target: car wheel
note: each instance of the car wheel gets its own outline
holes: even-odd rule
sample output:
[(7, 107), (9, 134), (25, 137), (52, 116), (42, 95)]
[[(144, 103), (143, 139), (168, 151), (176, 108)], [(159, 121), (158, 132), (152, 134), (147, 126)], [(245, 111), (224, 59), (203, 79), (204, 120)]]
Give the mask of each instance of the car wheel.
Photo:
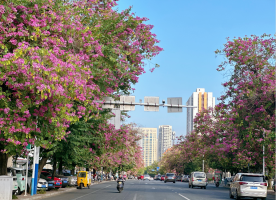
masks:
[(172, 182), (175, 183), (175, 182), (176, 181)]
[(195, 186), (191, 185), (192, 188), (195, 188), (193, 187)]
[(231, 189), (229, 189), (229, 198), (233, 199), (234, 197), (231, 192)]
[(204, 189), (206, 189), (206, 186), (204, 186)]
[(191, 188), (191, 185), (189, 183), (189, 188)]

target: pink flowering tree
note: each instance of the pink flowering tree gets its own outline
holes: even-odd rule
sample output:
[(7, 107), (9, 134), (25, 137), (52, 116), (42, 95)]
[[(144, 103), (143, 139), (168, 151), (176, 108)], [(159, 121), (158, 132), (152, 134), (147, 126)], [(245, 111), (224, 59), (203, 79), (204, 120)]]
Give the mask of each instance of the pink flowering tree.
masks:
[[(220, 97), (220, 103), (213, 109), (204, 110), (198, 114), (194, 120), (195, 124), (193, 133), (180, 142), (178, 148), (182, 149), (181, 153), (184, 159), (189, 159), (188, 154), (195, 158), (202, 158), (203, 154), (208, 166), (212, 164), (215, 168), (219, 168), (231, 171), (236, 173), (240, 170), (247, 170), (248, 164), (251, 172), (262, 172), (262, 161), (263, 153), (262, 148), (265, 147), (265, 165), (269, 172), (268, 176), (272, 177), (275, 170), (275, 89), (276, 84), (275, 79), (275, 58), (273, 57), (275, 53), (275, 39), (265, 34), (260, 37), (256, 36), (247, 37), (230, 40), (229, 39), (222, 50), (217, 50), (216, 53), (222, 54), (226, 57), (226, 61), (219, 66), (218, 70), (222, 71), (229, 67), (230, 73), (230, 79), (222, 85), (225, 87), (225, 94)], [(193, 145), (191, 139), (196, 137), (198, 145)]]
[(131, 83), (137, 83), (139, 75), (143, 74), (143, 59), (148, 59), (158, 54), (162, 49), (155, 44), (159, 42), (151, 32), (152, 26), (142, 23), (148, 19), (136, 17), (130, 13), (130, 9), (119, 13), (112, 8), (116, 5), (115, 1), (61, 1), (57, 0), (53, 1), (42, 0), (34, 1), (13, 0), (4, 2), (0, 7), (1, 27), (0, 40), (0, 81), (1, 87), (0, 96), (1, 122), (0, 146), (1, 174), (5, 174), (6, 166), (5, 164), (9, 155), (20, 154), (25, 148), (27, 144), (34, 144), (49, 150), (49, 157), (52, 153), (49, 149), (55, 147), (54, 143), (66, 138), (69, 133), (68, 129), (70, 125), (78, 122), (81, 117), (85, 122), (93, 117), (99, 117), (98, 112), (102, 107), (94, 100), (99, 100), (106, 96), (118, 97), (117, 93), (128, 93), (131, 88)]

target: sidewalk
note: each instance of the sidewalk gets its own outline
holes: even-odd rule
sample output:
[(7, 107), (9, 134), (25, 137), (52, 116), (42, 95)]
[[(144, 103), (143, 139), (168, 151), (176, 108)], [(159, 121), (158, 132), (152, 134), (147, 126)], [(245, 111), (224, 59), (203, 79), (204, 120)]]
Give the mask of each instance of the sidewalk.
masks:
[[(25, 193), (24, 191), (21, 195), (17, 195), (17, 198), (21, 200), (32, 200), (48, 198), (48, 197), (62, 194), (63, 193), (73, 191), (77, 189), (77, 187), (67, 187), (65, 188), (61, 188), (57, 190), (52, 190), (48, 191), (47, 190), (45, 194), (37, 194), (33, 196), (32, 196), (29, 194), (28, 193), (26, 197), (25, 195), (24, 197)], [(110, 181), (106, 181), (100, 182), (97, 181), (93, 183), (92, 182), (91, 186), (107, 182), (109, 182)]]

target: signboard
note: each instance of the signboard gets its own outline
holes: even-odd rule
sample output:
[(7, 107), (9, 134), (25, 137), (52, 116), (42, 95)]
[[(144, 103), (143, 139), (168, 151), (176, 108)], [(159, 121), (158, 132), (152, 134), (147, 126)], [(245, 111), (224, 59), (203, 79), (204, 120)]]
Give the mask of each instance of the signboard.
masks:
[[(167, 98), (167, 103), (173, 105), (182, 105), (182, 97), (177, 97), (173, 98)], [(182, 112), (182, 107), (169, 107), (168, 105), (167, 110), (167, 112), (170, 113), (178, 112)]]
[[(131, 110), (135, 110), (135, 100), (135, 96), (120, 96), (120, 103), (127, 103), (126, 105), (122, 104), (124, 105), (120, 105), (120, 110), (131, 111)], [(132, 103), (133, 103), (134, 105), (128, 105)]]
[[(111, 97), (104, 97), (104, 101), (107, 103), (109, 102), (113, 102), (115, 100)], [(103, 108), (112, 108), (110, 109), (114, 108), (114, 104), (103, 104), (102, 107)]]
[(159, 97), (150, 97), (146, 96), (145, 98), (144, 96), (144, 103), (152, 104), (156, 104), (156, 106), (152, 105), (150, 106), (144, 105), (144, 111), (155, 111), (155, 112), (159, 111)]
[(159, 167), (156, 167), (156, 170), (159, 171)]

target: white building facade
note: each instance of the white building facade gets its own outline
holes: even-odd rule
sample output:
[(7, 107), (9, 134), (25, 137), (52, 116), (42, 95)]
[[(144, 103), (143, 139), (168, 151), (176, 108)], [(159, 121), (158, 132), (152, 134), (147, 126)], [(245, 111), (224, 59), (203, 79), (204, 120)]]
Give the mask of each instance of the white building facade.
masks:
[(188, 134), (193, 131), (194, 127), (194, 123), (193, 121), (197, 113), (204, 109), (211, 108), (209, 107), (214, 108), (215, 106), (215, 97), (213, 97), (213, 93), (211, 92), (205, 92), (205, 89), (203, 88), (197, 88), (195, 93), (194, 91), (193, 93), (186, 103), (187, 106), (197, 106), (197, 108), (187, 108), (187, 125), (186, 134)]
[(150, 165), (155, 161), (157, 161), (157, 128), (139, 128), (140, 131), (139, 131), (142, 137), (141, 140), (138, 141), (138, 145), (142, 147), (143, 153), (144, 166), (146, 167)]
[(163, 125), (159, 126), (158, 144), (158, 160), (161, 160), (163, 154), (167, 149), (172, 147), (173, 145), (173, 139), (175, 132), (172, 131), (172, 126), (168, 125)]

